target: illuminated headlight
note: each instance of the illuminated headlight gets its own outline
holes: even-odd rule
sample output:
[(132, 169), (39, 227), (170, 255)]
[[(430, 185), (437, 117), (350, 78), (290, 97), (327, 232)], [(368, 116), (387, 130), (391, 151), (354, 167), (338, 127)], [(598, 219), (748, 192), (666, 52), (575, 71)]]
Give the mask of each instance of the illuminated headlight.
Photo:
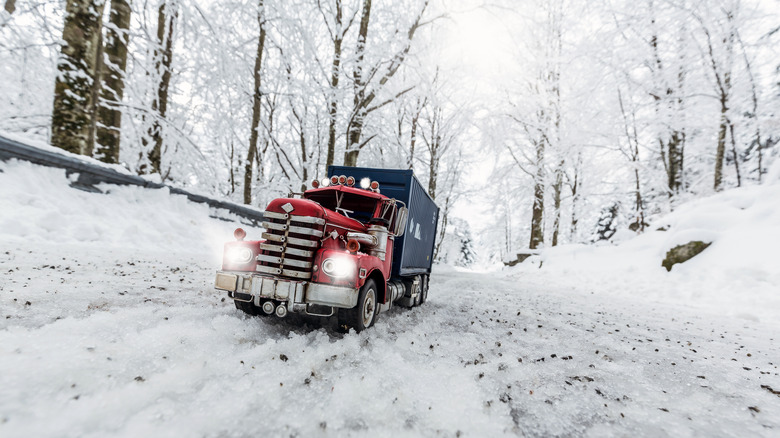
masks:
[(371, 180), (368, 178), (366, 177), (361, 179), (360, 184), (361, 188), (365, 189), (369, 189), (370, 188)]
[(344, 277), (355, 274), (355, 265), (352, 260), (345, 258), (328, 258), (322, 262), (322, 269), (324, 273), (331, 277)]
[(250, 248), (244, 247), (237, 247), (229, 250), (227, 254), (228, 261), (234, 264), (243, 264), (248, 263), (252, 260), (253, 254)]

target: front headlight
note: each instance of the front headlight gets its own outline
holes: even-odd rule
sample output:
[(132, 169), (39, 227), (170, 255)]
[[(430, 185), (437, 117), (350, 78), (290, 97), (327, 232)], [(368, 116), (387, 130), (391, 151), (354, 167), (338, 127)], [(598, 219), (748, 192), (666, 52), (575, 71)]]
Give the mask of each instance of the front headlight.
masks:
[(342, 257), (340, 258), (331, 258), (325, 259), (322, 263), (322, 269), (324, 273), (331, 277), (345, 277), (350, 275), (354, 275), (355, 269), (355, 263), (350, 259)]
[(246, 247), (237, 247), (229, 250), (227, 254), (228, 261), (233, 264), (244, 264), (248, 263), (252, 260), (253, 254), (252, 250)]

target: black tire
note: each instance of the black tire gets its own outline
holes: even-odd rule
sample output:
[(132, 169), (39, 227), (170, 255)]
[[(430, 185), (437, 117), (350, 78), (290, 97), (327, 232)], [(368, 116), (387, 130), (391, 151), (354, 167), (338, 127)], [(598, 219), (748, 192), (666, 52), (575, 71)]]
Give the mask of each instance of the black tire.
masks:
[(418, 291), (416, 296), (411, 303), (409, 308), (413, 308), (421, 305), (424, 301), (422, 296), (423, 280), (423, 276), (414, 276), (409, 280), (404, 282), (407, 291), (411, 291), (414, 286), (414, 282), (418, 280)]
[(250, 302), (245, 302), (237, 300), (234, 300), (235, 307), (240, 310), (247, 314), (252, 316), (256, 316), (261, 314), (265, 315), (265, 313), (259, 308)]
[(429, 276), (427, 275), (422, 275), (421, 278), (421, 282), (420, 305), (424, 304), (427, 300), (429, 283)]
[(360, 290), (357, 304), (354, 308), (348, 309), (339, 309), (338, 314), (338, 318), (339, 326), (353, 329), (358, 333), (372, 326), (376, 320), (377, 316), (378, 302), (378, 289), (373, 279), (368, 279)]
[(419, 279), (418, 288), (417, 294), (415, 298), (414, 297), (413, 307), (417, 307), (421, 305), (422, 303), (422, 285), (423, 287), (422, 281), (418, 275), (417, 279)]

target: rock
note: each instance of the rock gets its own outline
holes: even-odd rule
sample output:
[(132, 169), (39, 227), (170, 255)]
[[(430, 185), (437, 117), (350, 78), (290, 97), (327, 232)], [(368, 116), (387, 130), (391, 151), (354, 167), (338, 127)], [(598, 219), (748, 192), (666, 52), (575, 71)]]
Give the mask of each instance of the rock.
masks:
[(666, 254), (666, 256), (661, 265), (668, 270), (666, 271), (671, 271), (673, 265), (687, 261), (700, 253), (712, 244), (710, 242), (692, 241), (683, 245), (679, 245), (669, 250)]
[(504, 265), (509, 266), (514, 266), (525, 261), (527, 259), (532, 256), (540, 255), (540, 251), (535, 249), (529, 249), (516, 253), (516, 259), (504, 262)]

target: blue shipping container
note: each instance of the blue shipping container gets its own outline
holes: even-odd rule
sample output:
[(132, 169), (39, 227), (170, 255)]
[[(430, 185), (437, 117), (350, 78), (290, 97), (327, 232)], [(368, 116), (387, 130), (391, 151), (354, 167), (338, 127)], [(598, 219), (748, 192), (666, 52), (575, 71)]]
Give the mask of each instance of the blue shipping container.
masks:
[(409, 214), (404, 235), (395, 239), (391, 277), (408, 276), (430, 273), (437, 231), (439, 208), (431, 198), (414, 175), (412, 170), (406, 169), (391, 169), (333, 166), (328, 167), (328, 177), (335, 175), (353, 176), (358, 182), (363, 178), (368, 178), (379, 183), (380, 192), (387, 197), (401, 201), (406, 204)]

